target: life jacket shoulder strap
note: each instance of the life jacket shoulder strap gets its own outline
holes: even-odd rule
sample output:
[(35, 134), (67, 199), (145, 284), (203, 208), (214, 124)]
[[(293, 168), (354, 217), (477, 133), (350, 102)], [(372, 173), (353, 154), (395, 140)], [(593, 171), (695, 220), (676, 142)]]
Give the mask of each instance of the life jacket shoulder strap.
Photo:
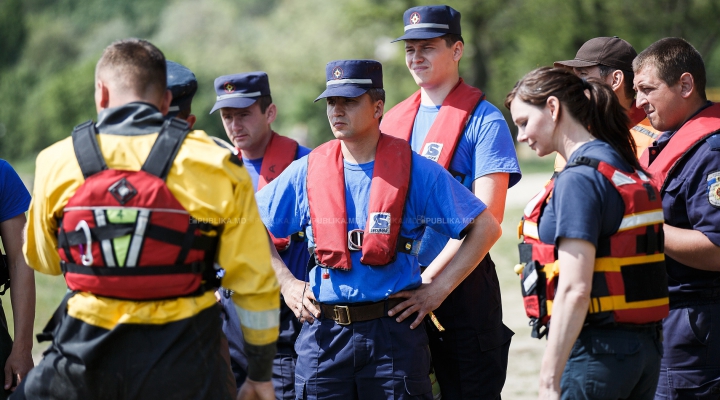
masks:
[(299, 146), (297, 142), (290, 138), (280, 135), (273, 131), (272, 136), (264, 155), (258, 182), (258, 190), (259, 190), (278, 176), (296, 159)]
[(164, 180), (166, 179), (172, 164), (176, 156), (183, 141), (189, 132), (189, 125), (184, 121), (173, 117), (165, 122), (146, 160), (141, 169)]
[(91, 176), (108, 168), (103, 157), (96, 138), (97, 131), (92, 120), (89, 120), (75, 127), (72, 133), (72, 138), (74, 151), (84, 178), (86, 179)]

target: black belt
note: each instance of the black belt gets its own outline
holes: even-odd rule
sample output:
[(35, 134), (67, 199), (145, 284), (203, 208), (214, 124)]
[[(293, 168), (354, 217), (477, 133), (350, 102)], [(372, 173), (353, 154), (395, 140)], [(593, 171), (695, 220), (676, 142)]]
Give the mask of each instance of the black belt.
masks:
[(361, 322), (386, 317), (388, 311), (404, 301), (406, 299), (390, 299), (388, 300), (374, 303), (359, 305), (331, 305), (314, 302), (314, 304), (320, 308), (321, 312), (321, 318), (333, 319), (338, 325), (348, 325), (354, 322)]

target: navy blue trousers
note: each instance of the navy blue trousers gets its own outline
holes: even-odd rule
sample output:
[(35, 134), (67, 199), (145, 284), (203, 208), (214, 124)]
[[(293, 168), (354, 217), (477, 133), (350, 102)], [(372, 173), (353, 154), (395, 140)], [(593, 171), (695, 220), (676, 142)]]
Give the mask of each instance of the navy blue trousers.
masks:
[(664, 353), (660, 370), (660, 377), (655, 398), (659, 400), (670, 399), (720, 399), (720, 304), (708, 304), (671, 309), (668, 317), (663, 321), (664, 345)]
[(453, 400), (499, 400), (505, 382), (508, 363), (508, 353), (513, 332), (503, 324), (500, 288), (494, 263), (488, 254), (473, 271), (446, 299), (434, 313), (445, 330), (440, 332), (426, 319), (433, 365), (443, 398)]
[(348, 400), (415, 399), (432, 400), (432, 390), (429, 378), (430, 360), (427, 335), (422, 324), (414, 330), (409, 329), (412, 318), (407, 319), (401, 323), (397, 323), (394, 318), (386, 317), (342, 326), (329, 319), (320, 319), (311, 324), (305, 323), (296, 342), (297, 360), (295, 382), (297, 399), (331, 399)]
[(573, 347), (561, 379), (562, 400), (616, 399), (652, 400), (658, 380), (660, 360), (662, 355), (662, 338), (658, 327), (640, 328), (591, 328), (585, 327), (581, 332)]
[[(273, 363), (273, 375), (272, 379), (277, 400), (290, 400), (295, 399), (295, 389), (294, 380), (297, 357), (294, 347), (295, 341), (300, 330), (301, 325), (292, 312), (281, 297), (280, 318), (280, 330), (277, 344), (278, 351)], [(222, 296), (223, 320), (222, 329), (228, 340), (232, 370), (238, 390), (247, 377), (247, 356), (244, 350), (244, 338), (241, 330), (238, 316), (231, 298)]]

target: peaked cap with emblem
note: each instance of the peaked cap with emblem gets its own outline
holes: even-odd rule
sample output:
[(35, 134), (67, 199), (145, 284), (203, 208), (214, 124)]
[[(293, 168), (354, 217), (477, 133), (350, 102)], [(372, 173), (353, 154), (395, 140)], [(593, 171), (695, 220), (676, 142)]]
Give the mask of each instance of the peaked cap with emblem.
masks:
[(257, 101), (259, 97), (271, 94), (268, 76), (265, 72), (259, 71), (253, 72), (236, 74), (221, 76), (215, 79), (214, 86), (217, 95), (215, 104), (210, 112), (210, 114), (219, 109), (227, 107), (232, 108), (245, 108), (250, 106)]
[(192, 101), (198, 87), (198, 83), (193, 72), (181, 64), (169, 60), (166, 61), (167, 77), (167, 89), (171, 91), (172, 95), (172, 101), (168, 113), (168, 117), (174, 117), (181, 111), (190, 109)]
[(439, 37), (448, 34), (452, 34), (461, 35), (461, 16), (460, 12), (447, 5), (432, 5), (430, 6), (421, 6), (413, 7), (405, 11), (403, 18), (405, 34), (392, 42), (403, 40), (416, 39), (430, 39)]
[(329, 62), (326, 66), (326, 90), (314, 100), (317, 101), (323, 98), (338, 96), (339, 97), (354, 98), (366, 93), (368, 89), (375, 88), (383, 88), (382, 67), (380, 62), (373, 60), (337, 60)]

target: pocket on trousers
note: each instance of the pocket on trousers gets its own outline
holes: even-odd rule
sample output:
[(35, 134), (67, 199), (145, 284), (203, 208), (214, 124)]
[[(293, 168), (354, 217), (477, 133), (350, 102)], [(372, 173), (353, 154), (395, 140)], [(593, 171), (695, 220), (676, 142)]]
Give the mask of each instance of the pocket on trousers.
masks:
[(716, 399), (720, 398), (720, 368), (700, 369), (680, 369), (668, 368), (668, 399)]
[(433, 392), (432, 391), (432, 386), (428, 374), (423, 376), (405, 376), (404, 378), (405, 388), (407, 393), (412, 396), (417, 396)]
[(306, 382), (302, 379), (296, 375), (295, 376), (295, 381), (294, 385), (295, 391), (295, 398), (298, 400), (303, 400), (307, 399), (306, 386)]

